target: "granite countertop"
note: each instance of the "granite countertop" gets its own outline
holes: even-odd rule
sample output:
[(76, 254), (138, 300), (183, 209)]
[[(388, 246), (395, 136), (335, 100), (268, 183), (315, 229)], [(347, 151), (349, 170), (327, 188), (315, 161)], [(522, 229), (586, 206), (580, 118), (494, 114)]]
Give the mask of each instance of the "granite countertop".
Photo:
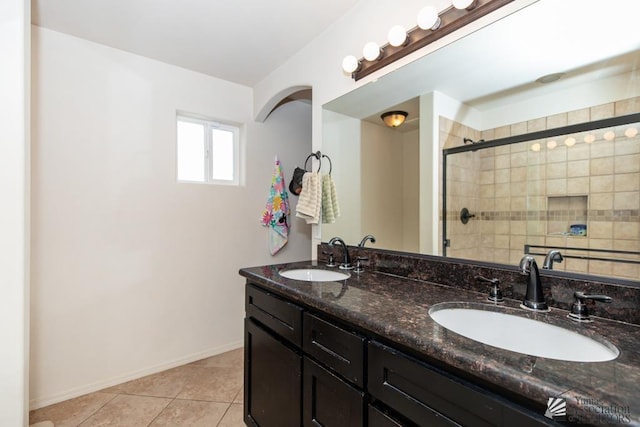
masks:
[(516, 308), (517, 314), (551, 323), (592, 336), (604, 336), (620, 350), (620, 355), (613, 361), (590, 363), (561, 361), (516, 353), (480, 343), (447, 330), (433, 321), (427, 311), (436, 303), (456, 301), (492, 304), (486, 300), (487, 292), (474, 292), (455, 287), (420, 281), (369, 270), (359, 274), (351, 272), (351, 278), (338, 282), (309, 282), (287, 279), (278, 274), (279, 270), (315, 266), (329, 269), (314, 261), (303, 262), (255, 267), (241, 269), (240, 274), (251, 281), (303, 305), (325, 313), (354, 326), (371, 332), (427, 358), (443, 363), (484, 383), (520, 396), (544, 409), (549, 398), (559, 395), (566, 400), (568, 421), (597, 425), (640, 425), (640, 326), (601, 318), (594, 318), (594, 322), (580, 324), (567, 319), (567, 311), (553, 308), (550, 313), (532, 313), (519, 308), (519, 301), (505, 299), (504, 307)]

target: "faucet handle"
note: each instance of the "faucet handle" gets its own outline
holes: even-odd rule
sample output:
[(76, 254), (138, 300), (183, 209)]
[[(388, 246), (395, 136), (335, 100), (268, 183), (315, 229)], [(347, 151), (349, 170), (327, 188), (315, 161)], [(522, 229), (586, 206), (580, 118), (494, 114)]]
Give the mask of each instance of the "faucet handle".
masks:
[(328, 267), (335, 267), (336, 265), (334, 259), (334, 255), (332, 251), (328, 252), (324, 251), (321, 252), (325, 255), (328, 255), (329, 259), (326, 265)]
[(568, 316), (571, 319), (580, 322), (591, 322), (586, 301), (586, 300), (590, 300), (607, 303), (611, 303), (613, 300), (611, 297), (603, 295), (589, 295), (579, 291), (574, 292), (575, 302), (572, 304), (570, 312)]
[(356, 265), (354, 269), (354, 272), (359, 273), (364, 272), (364, 268), (362, 265), (361, 261), (368, 261), (369, 258), (365, 257), (357, 256), (356, 259)]
[(495, 303), (499, 303), (504, 301), (503, 297), (502, 292), (499, 286), (500, 282), (498, 278), (489, 279), (479, 275), (475, 276), (476, 281), (491, 283), (492, 287), (490, 290), (489, 295), (487, 299)]

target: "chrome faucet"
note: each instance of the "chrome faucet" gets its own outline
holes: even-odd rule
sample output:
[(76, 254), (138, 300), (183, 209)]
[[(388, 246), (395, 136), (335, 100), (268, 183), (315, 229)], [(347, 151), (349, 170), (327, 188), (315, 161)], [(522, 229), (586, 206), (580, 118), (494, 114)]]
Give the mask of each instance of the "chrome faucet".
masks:
[(358, 245), (359, 248), (363, 248), (365, 245), (367, 241), (371, 241), (371, 243), (375, 243), (376, 241), (375, 237), (372, 235), (366, 235), (361, 241)]
[(347, 246), (343, 240), (339, 237), (333, 237), (328, 243), (329, 246), (333, 246), (335, 243), (339, 243), (342, 247), (343, 253), (343, 263), (338, 267), (341, 269), (347, 269), (349, 270), (354, 268), (351, 264), (351, 259), (348, 250)]
[(549, 270), (553, 269), (553, 263), (556, 262), (560, 263), (563, 261), (563, 257), (559, 250), (550, 250), (547, 254), (544, 260), (542, 268), (545, 269), (549, 269)]
[(528, 276), (526, 295), (523, 301), (522, 306), (525, 308), (537, 311), (548, 311), (549, 309), (543, 294), (539, 272), (535, 259), (530, 255), (525, 255), (521, 260), (519, 266), (521, 274)]

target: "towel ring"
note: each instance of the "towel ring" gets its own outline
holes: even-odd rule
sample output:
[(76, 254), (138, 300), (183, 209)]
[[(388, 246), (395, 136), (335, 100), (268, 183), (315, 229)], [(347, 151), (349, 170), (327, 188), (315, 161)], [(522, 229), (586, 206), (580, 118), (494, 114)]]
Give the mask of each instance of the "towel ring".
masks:
[[(318, 171), (319, 173), (322, 165), (322, 161), (320, 156), (320, 152), (317, 153), (313, 153), (308, 156), (305, 161), (304, 166), (305, 172), (307, 169), (307, 164), (308, 162), (311, 157), (315, 157), (319, 162)], [(322, 156), (325, 157), (327, 156)]]
[(332, 169), (332, 162), (329, 156), (328, 156), (324, 154), (322, 154), (322, 157), (328, 159), (330, 167), (329, 174), (330, 175), (331, 175)]

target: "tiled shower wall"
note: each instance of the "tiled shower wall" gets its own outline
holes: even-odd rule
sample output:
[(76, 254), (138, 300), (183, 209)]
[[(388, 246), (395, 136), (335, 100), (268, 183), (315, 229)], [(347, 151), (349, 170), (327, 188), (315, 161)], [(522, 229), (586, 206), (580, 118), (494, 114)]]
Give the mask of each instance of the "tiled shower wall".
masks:
[[(524, 244), (558, 247), (564, 255), (612, 256), (591, 252), (562, 250), (568, 247), (640, 251), (640, 135), (625, 136), (627, 125), (615, 129), (615, 138), (612, 142), (604, 138), (605, 130), (589, 132), (596, 137), (590, 144), (584, 141), (585, 133), (574, 135), (575, 145), (567, 147), (564, 136), (546, 140), (532, 141), (448, 156), (447, 238), (452, 242), (447, 251), (448, 256), (516, 265), (524, 254)], [(445, 149), (461, 145), (463, 138), (491, 140), (574, 124), (640, 112), (640, 97), (514, 124), (480, 132), (445, 118), (440, 118), (440, 146)], [(635, 279), (640, 278), (640, 266), (636, 264), (565, 258), (564, 262), (554, 265), (554, 269)], [(567, 235), (571, 224), (587, 224), (587, 236)], [(466, 207), (476, 216), (464, 226), (459, 219), (461, 207)], [(621, 255), (626, 258), (638, 260), (638, 255)], [(536, 143), (541, 148), (534, 152)], [(537, 257), (541, 265), (543, 257)]]

